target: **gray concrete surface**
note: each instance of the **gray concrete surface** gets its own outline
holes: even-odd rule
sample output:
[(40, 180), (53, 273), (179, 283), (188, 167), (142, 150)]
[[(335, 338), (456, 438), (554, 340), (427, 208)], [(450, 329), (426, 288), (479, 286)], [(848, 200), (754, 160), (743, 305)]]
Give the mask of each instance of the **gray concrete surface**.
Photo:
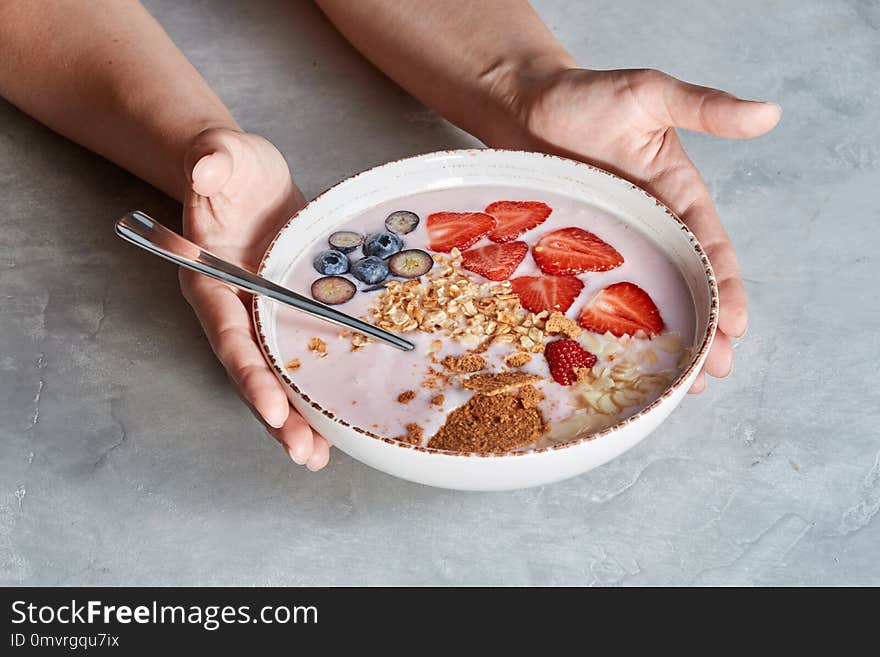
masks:
[[(733, 376), (686, 402), (654, 436), (615, 462), (567, 483), (508, 494), (462, 494), (417, 486), (377, 473), (339, 453), (319, 475), (293, 466), (238, 403), (177, 289), (174, 269), (123, 244), (111, 234), (112, 219), (135, 206), (174, 222), (177, 206), (146, 185), (0, 102), (0, 584), (121, 584), (417, 584), (880, 584), (880, 337), (880, 201), (880, 78), (880, 5), (874, 0), (711, 3), (590, 0), (536, 2), (544, 18), (585, 65), (600, 68), (652, 66), (693, 81), (780, 102), (786, 112), (776, 133), (758, 141), (734, 143), (687, 133), (683, 139), (709, 182), (740, 254), (752, 305), (752, 326), (739, 345)], [(475, 143), (414, 101), (361, 59), (306, 2), (151, 2), (146, 3), (247, 127), (278, 143), (307, 197), (361, 169), (401, 156)]]

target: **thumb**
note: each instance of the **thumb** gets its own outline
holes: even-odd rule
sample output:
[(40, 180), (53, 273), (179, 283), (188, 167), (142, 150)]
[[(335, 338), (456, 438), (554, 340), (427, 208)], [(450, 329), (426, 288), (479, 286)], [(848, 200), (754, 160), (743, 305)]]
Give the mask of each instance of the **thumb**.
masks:
[(727, 138), (751, 138), (767, 133), (776, 126), (781, 116), (781, 107), (774, 103), (740, 99), (726, 92), (720, 90), (687, 83), (670, 76), (664, 76), (664, 83), (662, 87), (661, 100), (671, 126), (704, 132)]
[(219, 193), (232, 176), (235, 162), (233, 141), (237, 133), (226, 129), (213, 129), (201, 133), (185, 156), (184, 164), (189, 183), (193, 191), (201, 196), (210, 197)]

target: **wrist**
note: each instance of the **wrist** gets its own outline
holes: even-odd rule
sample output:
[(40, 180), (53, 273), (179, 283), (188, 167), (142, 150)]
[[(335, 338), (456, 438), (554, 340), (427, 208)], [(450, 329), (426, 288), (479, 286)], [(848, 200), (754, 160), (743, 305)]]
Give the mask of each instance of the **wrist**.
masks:
[(484, 112), (480, 123), (472, 133), (488, 146), (499, 148), (537, 148), (542, 141), (539, 128), (535, 120), (535, 109), (538, 105), (543, 92), (553, 81), (567, 71), (577, 68), (577, 63), (568, 53), (560, 49), (560, 51), (527, 56), (515, 61), (503, 62), (494, 67), (486, 76), (490, 111)]

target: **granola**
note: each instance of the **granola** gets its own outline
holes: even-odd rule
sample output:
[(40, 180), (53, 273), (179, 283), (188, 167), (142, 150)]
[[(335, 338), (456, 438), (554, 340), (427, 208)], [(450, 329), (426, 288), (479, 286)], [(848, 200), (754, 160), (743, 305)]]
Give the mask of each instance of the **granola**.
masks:
[(542, 352), (545, 334), (544, 327), (548, 312), (534, 313), (525, 310), (507, 280), (497, 283), (476, 281), (461, 268), (461, 253), (454, 248), (449, 255), (437, 255), (435, 268), (421, 280), (390, 281), (369, 308), (377, 327), (404, 333), (419, 330), (429, 333), (437, 332), (466, 346), (474, 348), (494, 343), (507, 344), (514, 348), (531, 352)]

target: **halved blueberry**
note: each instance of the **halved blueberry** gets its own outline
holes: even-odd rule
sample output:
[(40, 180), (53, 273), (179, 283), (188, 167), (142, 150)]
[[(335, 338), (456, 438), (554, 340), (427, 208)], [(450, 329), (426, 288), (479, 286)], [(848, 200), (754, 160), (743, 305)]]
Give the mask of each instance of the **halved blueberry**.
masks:
[(328, 305), (335, 305), (343, 303), (351, 299), (354, 295), (356, 291), (356, 285), (349, 280), (340, 276), (327, 276), (315, 280), (311, 286), (311, 295), (315, 300)]
[(430, 271), (434, 264), (432, 256), (423, 250), (415, 249), (407, 249), (399, 252), (393, 255), (388, 261), (389, 269), (394, 275), (406, 278), (416, 278), (425, 274)]
[(343, 253), (349, 253), (362, 245), (364, 241), (364, 236), (356, 232), (350, 231), (338, 231), (331, 234), (328, 241), (332, 248)]
[(384, 280), (389, 275), (389, 266), (382, 258), (375, 256), (368, 256), (354, 263), (351, 268), (351, 274), (359, 280), (368, 285), (374, 285)]
[(387, 258), (401, 250), (403, 243), (400, 237), (391, 232), (383, 231), (366, 237), (362, 249), (365, 256), (375, 256), (381, 258)]
[(413, 212), (404, 210), (400, 210), (392, 213), (386, 218), (385, 223), (387, 230), (399, 235), (404, 235), (413, 231), (418, 225), (420, 220), (418, 215)]
[(327, 250), (318, 254), (313, 262), (314, 268), (320, 273), (326, 275), (338, 275), (348, 272), (350, 265), (348, 258), (345, 254), (337, 250)]

